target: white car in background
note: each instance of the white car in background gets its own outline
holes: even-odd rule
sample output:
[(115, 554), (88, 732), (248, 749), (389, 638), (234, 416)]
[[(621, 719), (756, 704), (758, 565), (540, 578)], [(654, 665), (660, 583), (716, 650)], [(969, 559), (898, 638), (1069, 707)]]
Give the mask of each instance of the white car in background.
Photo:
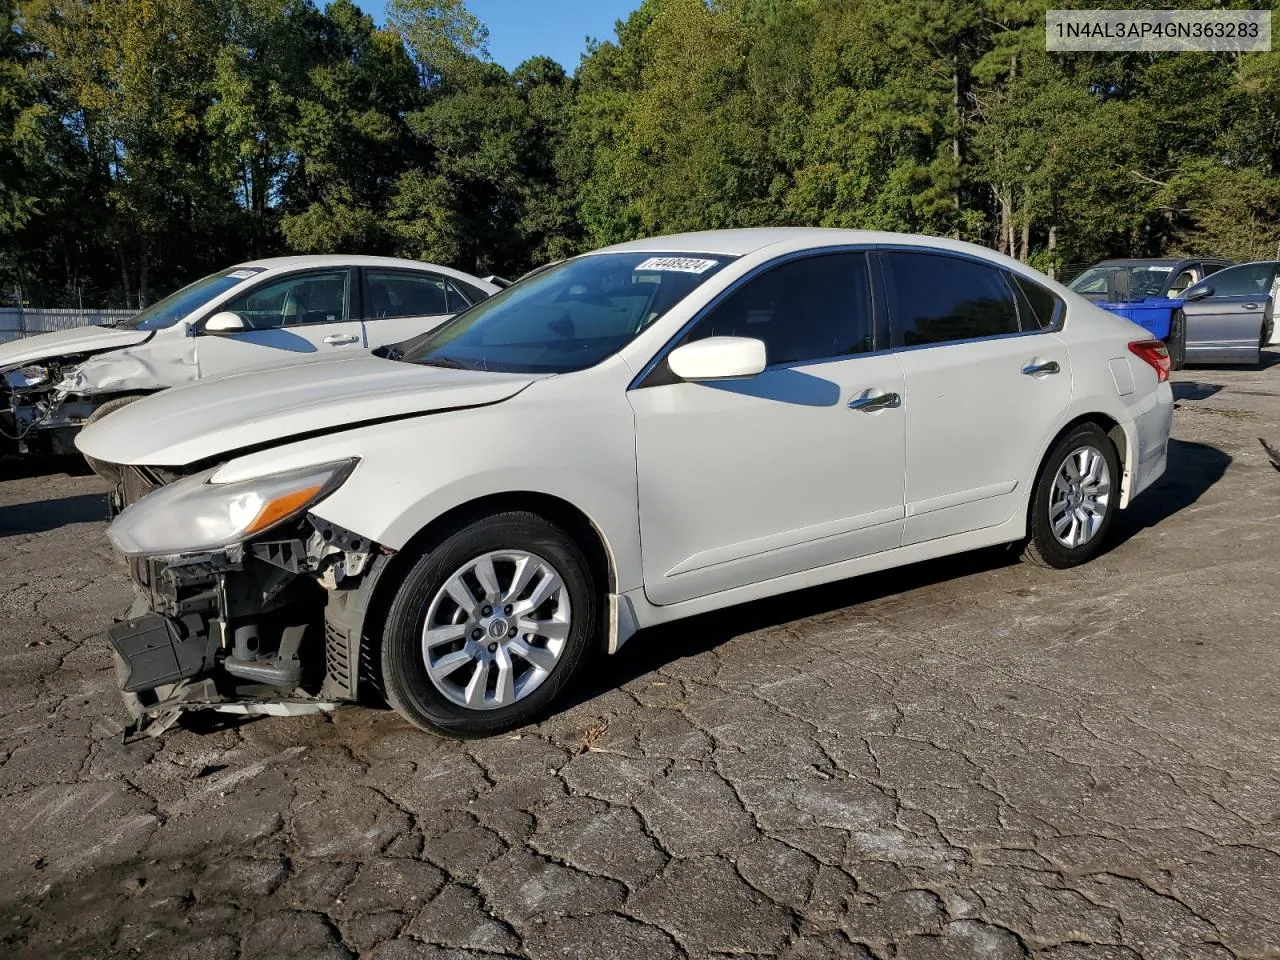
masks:
[[(390, 258), (347, 256), (299, 256), (252, 261), (210, 274), (113, 327), (88, 326), (27, 337), (0, 346), (0, 446), (15, 452), (70, 453), (76, 430), (147, 394), (192, 381), (255, 367), (281, 365), (353, 353), (403, 340), (432, 329), (449, 316), (499, 291), (498, 285), (443, 266)], [(95, 469), (112, 481), (118, 478), (91, 461)]]
[(108, 534), (129, 560), (139, 599), (129, 618), (109, 630), (127, 700), (142, 725), (192, 707), (279, 712), (326, 708), (374, 690), (415, 725), (463, 736), (494, 734), (540, 717), (597, 644), (615, 652), (637, 629), (804, 587), (989, 545), (1021, 542), (1028, 559), (1065, 568), (1096, 556), (1117, 513), (1164, 473), (1173, 406), (1167, 350), (1144, 331), (1017, 262), (981, 247), (938, 238), (820, 229), (764, 229), (698, 233), (623, 243), (540, 270), (397, 352), (220, 379), (147, 398), (83, 432), (77, 443), (88, 456), (121, 464), (123, 505)]

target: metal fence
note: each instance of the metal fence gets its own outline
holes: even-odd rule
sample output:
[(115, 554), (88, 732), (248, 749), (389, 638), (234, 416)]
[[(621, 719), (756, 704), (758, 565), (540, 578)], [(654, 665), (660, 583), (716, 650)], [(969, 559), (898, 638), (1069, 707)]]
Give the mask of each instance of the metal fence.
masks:
[(96, 324), (107, 324), (126, 319), (134, 315), (135, 311), (127, 310), (92, 310), (49, 308), (0, 308), (0, 343), (30, 335)]

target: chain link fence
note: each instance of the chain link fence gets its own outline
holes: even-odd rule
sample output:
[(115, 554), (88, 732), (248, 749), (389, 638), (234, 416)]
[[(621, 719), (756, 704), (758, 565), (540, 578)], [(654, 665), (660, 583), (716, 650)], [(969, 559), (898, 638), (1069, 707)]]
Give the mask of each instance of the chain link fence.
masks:
[(65, 308), (0, 308), (0, 342), (11, 341), (25, 336), (91, 325), (107, 325), (132, 317), (136, 311), (116, 309), (88, 310)]

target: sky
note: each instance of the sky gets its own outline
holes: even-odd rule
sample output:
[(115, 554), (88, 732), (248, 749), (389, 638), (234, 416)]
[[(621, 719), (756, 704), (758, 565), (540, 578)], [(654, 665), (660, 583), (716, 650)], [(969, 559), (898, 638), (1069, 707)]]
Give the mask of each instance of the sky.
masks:
[[(467, 0), (467, 8), (489, 27), (489, 54), (493, 60), (509, 70), (533, 55), (542, 54), (552, 57), (572, 73), (576, 70), (588, 37), (604, 40), (614, 38), (614, 21), (624, 18), (639, 5), (640, 0)], [(373, 16), (378, 23), (385, 23), (385, 0), (356, 0), (358, 6)]]

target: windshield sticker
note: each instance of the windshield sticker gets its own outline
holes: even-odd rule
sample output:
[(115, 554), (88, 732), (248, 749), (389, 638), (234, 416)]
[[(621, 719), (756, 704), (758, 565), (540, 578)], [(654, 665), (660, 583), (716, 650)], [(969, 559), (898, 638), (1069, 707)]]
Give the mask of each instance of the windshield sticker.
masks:
[(251, 278), (261, 271), (260, 269), (244, 269), (235, 271), (226, 275), (228, 279), (232, 279), (243, 280)]
[(673, 271), (700, 274), (718, 265), (717, 260), (679, 257), (653, 257), (639, 264), (634, 270), (639, 271)]

